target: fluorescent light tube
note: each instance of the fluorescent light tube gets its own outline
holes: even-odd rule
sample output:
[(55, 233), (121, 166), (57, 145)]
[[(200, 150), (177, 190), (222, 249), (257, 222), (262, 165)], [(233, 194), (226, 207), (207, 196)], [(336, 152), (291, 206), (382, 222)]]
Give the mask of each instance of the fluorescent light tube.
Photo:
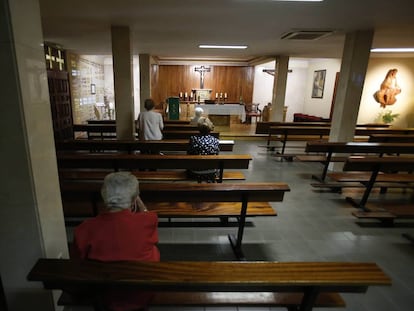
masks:
[(375, 48), (371, 49), (371, 52), (379, 52), (377, 53), (384, 52), (399, 53), (403, 53), (414, 52), (414, 48)]
[(248, 47), (245, 45), (199, 45), (199, 48), (220, 49), (245, 49)]

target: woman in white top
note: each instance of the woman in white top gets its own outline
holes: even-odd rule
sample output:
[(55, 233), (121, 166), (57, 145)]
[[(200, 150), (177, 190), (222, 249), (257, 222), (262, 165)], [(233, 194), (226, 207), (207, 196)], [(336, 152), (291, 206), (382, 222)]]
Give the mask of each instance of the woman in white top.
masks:
[(153, 111), (155, 105), (153, 99), (146, 99), (144, 105), (146, 111), (140, 113), (137, 119), (136, 124), (136, 128), (139, 135), (139, 140), (160, 140), (163, 138), (162, 131), (164, 127), (163, 118), (161, 114), (157, 112)]

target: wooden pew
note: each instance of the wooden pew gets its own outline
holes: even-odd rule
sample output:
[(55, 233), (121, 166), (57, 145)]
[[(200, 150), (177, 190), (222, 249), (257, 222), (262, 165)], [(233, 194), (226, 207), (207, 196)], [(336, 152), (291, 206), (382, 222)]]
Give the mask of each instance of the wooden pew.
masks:
[[(140, 196), (145, 203), (158, 202), (195, 202), (199, 203), (212, 202), (237, 202), (242, 203), (237, 207), (239, 222), (237, 236), (230, 234), (229, 237), (234, 253), (239, 260), (244, 258), (241, 247), (247, 212), (249, 202), (282, 202), (285, 192), (291, 191), (286, 183), (227, 183), (223, 184), (211, 183), (197, 184), (199, 183), (140, 183)], [(86, 203), (94, 209), (96, 214), (101, 200), (100, 191), (103, 181), (88, 182), (72, 181), (65, 181), (60, 184), (63, 204), (76, 202), (74, 204)], [(188, 214), (186, 209), (179, 211), (179, 205), (177, 205), (178, 209), (173, 213), (165, 210), (165, 204), (155, 205), (148, 204), (149, 209), (152, 206), (153, 211), (162, 213), (163, 211), (172, 217), (195, 217), (196, 213)], [(209, 214), (213, 217), (228, 216), (219, 210), (215, 212), (213, 207), (210, 211), (200, 210), (199, 217), (205, 217)]]
[[(274, 307), (286, 307), (290, 310), (309, 311), (327, 299), (331, 301), (331, 306), (344, 306), (338, 293), (365, 293), (370, 286), (391, 286), (391, 279), (374, 263), (342, 262), (218, 262), (187, 261), (145, 262), (103, 262), (40, 258), (26, 277), (30, 281), (42, 282), (45, 289), (60, 289), (66, 293), (81, 292), (83, 297), (93, 297), (93, 291), (115, 288), (141, 289), (155, 292), (155, 302), (165, 299), (171, 301), (169, 305), (180, 304), (180, 297), (184, 298), (185, 305), (191, 305), (192, 298), (201, 306), (218, 305), (232, 306), (245, 305), (248, 297), (261, 297), (254, 300), (252, 304), (263, 302), (265, 306), (269, 304)], [(75, 293), (69, 299), (72, 304), (85, 304), (85, 299), (78, 301)], [(184, 293), (172, 302), (170, 297), (174, 297), (176, 292)], [(98, 305), (101, 303), (90, 298), (89, 305)], [(291, 297), (296, 293), (296, 298)]]
[(163, 131), (199, 131), (197, 125), (189, 124), (165, 124), (164, 127)]
[(114, 124), (109, 123), (105, 123), (103, 124), (73, 124), (73, 129), (74, 133), (79, 132), (86, 132), (88, 140), (89, 139), (101, 139), (116, 138), (116, 125)]
[(321, 139), (325, 136), (328, 136), (330, 132), (330, 126), (272, 126), (269, 128), (267, 145), (269, 146), (273, 135), (281, 135), (282, 146), (281, 153), (283, 155), (286, 147), (286, 143), (291, 136), (306, 136), (308, 140), (310, 138), (307, 136), (316, 136), (316, 139)]
[(386, 143), (364, 142), (339, 142), (317, 141), (308, 141), (305, 148), (305, 152), (325, 153), (325, 156), (298, 155), (296, 158), (301, 161), (317, 161), (323, 163), (324, 165), (323, 171), (321, 177), (313, 176), (312, 177), (323, 182), (325, 180), (329, 165), (331, 161), (339, 161), (343, 162), (349, 157), (346, 155), (345, 157), (333, 158), (332, 155), (342, 153), (340, 154), (377, 154), (382, 156), (382, 154), (414, 154), (414, 143), (405, 144), (397, 143)]
[[(225, 169), (248, 169), (252, 156), (245, 154), (237, 155), (233, 154), (219, 155), (180, 155), (176, 154), (172, 155), (158, 155), (136, 154), (57, 154), (58, 169), (103, 169), (116, 171), (123, 170), (127, 170), (131, 171), (143, 169), (191, 169), (200, 170), (217, 169), (219, 172), (218, 182), (222, 183)], [(151, 172), (155, 176), (157, 172)]]
[[(325, 136), (329, 136), (330, 132), (330, 127), (324, 126), (271, 126), (269, 130), (268, 139), (267, 143), (269, 147), (273, 135), (281, 135), (282, 142), (282, 146), (281, 155), (283, 155), (285, 149), (286, 143), (290, 137), (295, 136), (305, 136), (308, 141), (310, 136), (316, 136), (316, 139), (321, 139)], [(368, 137), (374, 134), (407, 134), (414, 133), (414, 128), (394, 128), (372, 127), (357, 127), (355, 130), (355, 136), (364, 136)]]
[[(137, 151), (141, 151), (145, 153), (149, 152), (153, 153), (177, 151), (187, 152), (189, 144), (189, 140), (183, 139), (161, 140), (151, 140), (147, 141), (133, 140), (88, 140), (77, 139), (73, 140), (56, 141), (55, 146), (57, 151), (78, 151), (101, 152), (109, 151), (114, 152), (125, 152), (131, 154)], [(219, 145), (220, 151), (233, 151), (234, 144), (234, 140), (221, 140)]]
[[(256, 129), (255, 133), (258, 134), (268, 134), (271, 126), (292, 126), (297, 127), (295, 126), (320, 127), (330, 127), (331, 123), (326, 121), (318, 122), (319, 121), (311, 122), (282, 122), (268, 121), (266, 122), (258, 122), (256, 125)], [(365, 124), (357, 124), (357, 127), (376, 127), (387, 128), (390, 126), (387, 124), (372, 123), (369, 123)]]
[(255, 133), (258, 134), (269, 134), (269, 130), (271, 126), (315, 126), (319, 127), (322, 126), (327, 127), (325, 126), (330, 127), (331, 123), (329, 122), (284, 122), (269, 121), (265, 122), (257, 122), (256, 124), (256, 128)]
[(394, 134), (371, 134), (369, 140), (371, 142), (383, 142), (402, 143), (414, 143), (414, 135), (410, 134), (404, 134), (400, 135)]
[[(354, 215), (361, 218), (367, 216), (366, 213), (373, 212), (366, 208), (366, 204), (370, 195), (372, 189), (379, 180), (396, 183), (400, 188), (403, 186), (397, 184), (411, 183), (412, 187), (414, 187), (414, 174), (406, 173), (394, 173), (397, 172), (412, 172), (414, 169), (414, 157), (350, 157), (344, 164), (343, 170), (347, 172), (370, 172), (369, 178), (362, 178), (361, 181), (365, 183), (366, 188), (362, 198), (358, 203), (353, 198), (349, 197), (346, 198), (352, 205), (360, 209), (364, 213), (354, 213)], [(371, 214), (371, 217), (380, 219), (379, 215)], [(381, 218), (386, 219), (386, 215), (381, 215)], [(414, 211), (412, 211), (411, 216), (414, 217)], [(338, 177), (338, 181), (343, 180)], [(383, 175), (379, 173), (385, 173)]]
[[(198, 135), (201, 133), (197, 130), (194, 131), (190, 130), (164, 130), (163, 133), (163, 139), (185, 139), (189, 140), (190, 136)], [(209, 134), (217, 138), (219, 138), (220, 133), (214, 131)]]
[[(172, 124), (173, 125), (181, 125), (190, 124), (190, 120), (163, 120), (164, 126)], [(91, 119), (86, 121), (89, 124), (116, 124), (116, 120), (93, 120)]]

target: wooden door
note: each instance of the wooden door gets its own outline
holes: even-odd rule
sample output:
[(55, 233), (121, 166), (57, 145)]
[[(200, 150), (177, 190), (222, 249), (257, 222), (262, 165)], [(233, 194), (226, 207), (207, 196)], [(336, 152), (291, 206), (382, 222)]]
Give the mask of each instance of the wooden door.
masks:
[(69, 84), (68, 73), (65, 71), (54, 71), (48, 70), (48, 80), (49, 90), (54, 136), (55, 140), (72, 139), (74, 138), (73, 129), (73, 122), (71, 101)]

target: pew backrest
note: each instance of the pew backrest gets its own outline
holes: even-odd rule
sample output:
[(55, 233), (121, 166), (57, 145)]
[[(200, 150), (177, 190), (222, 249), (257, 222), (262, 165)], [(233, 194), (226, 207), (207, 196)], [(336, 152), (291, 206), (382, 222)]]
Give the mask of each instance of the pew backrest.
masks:
[(156, 291), (211, 292), (298, 292), (305, 293), (299, 310), (311, 310), (319, 294), (323, 292), (347, 292), (362, 293), (366, 292), (369, 286), (391, 286), (391, 279), (374, 263), (340, 262), (246, 262), (189, 261), (141, 262), (104, 262), (61, 259), (42, 259), (38, 260), (27, 276), (27, 280), (42, 282), (45, 289), (60, 289), (69, 291), (73, 290), (89, 292), (95, 290), (118, 287)]

